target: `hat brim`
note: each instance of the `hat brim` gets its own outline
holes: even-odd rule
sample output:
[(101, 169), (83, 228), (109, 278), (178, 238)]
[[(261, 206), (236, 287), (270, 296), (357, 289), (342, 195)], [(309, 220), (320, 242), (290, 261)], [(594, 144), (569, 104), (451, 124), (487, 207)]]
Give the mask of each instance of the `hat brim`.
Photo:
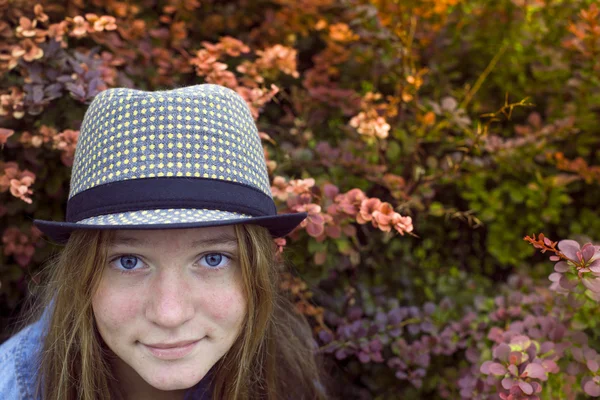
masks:
[[(307, 213), (292, 213), (258, 217), (248, 216), (233, 213), (229, 213), (231, 217), (227, 218), (212, 220), (182, 221), (170, 220), (136, 223), (127, 224), (119, 223), (83, 223), (79, 222), (75, 223), (40, 220), (34, 220), (34, 225), (54, 241), (60, 244), (65, 244), (74, 230), (142, 230), (200, 228), (200, 227), (223, 226), (239, 224), (253, 224), (267, 228), (271, 235), (275, 238), (286, 236), (294, 229), (307, 217)], [(150, 210), (149, 212), (166, 210)]]

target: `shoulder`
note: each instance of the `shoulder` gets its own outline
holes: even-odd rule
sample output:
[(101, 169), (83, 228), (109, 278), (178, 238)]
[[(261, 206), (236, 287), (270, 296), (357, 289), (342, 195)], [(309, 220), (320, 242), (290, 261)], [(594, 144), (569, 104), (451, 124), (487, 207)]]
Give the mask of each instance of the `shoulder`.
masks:
[(33, 399), (36, 383), (37, 373), (37, 369), (39, 365), (39, 352), (42, 345), (42, 323), (39, 321), (26, 327), (12, 337), (7, 341), (0, 345), (0, 399), (19, 399), (28, 400)]

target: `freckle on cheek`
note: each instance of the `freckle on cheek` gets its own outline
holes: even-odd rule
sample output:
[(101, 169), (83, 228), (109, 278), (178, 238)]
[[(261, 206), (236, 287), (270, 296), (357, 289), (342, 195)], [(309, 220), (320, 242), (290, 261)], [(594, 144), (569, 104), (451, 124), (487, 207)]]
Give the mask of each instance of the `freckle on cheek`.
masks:
[(138, 302), (136, 302), (135, 296), (121, 293), (115, 293), (105, 286), (101, 285), (95, 295), (93, 301), (95, 310), (100, 314), (105, 323), (112, 325), (120, 324), (124, 321), (127, 321), (132, 319), (139, 307)]
[(222, 294), (213, 299), (210, 309), (212, 310), (211, 314), (214, 319), (222, 321), (226, 320), (230, 320), (235, 316), (232, 313), (232, 309), (238, 309), (241, 307), (245, 307), (245, 302), (241, 293), (237, 293), (234, 291), (228, 293)]

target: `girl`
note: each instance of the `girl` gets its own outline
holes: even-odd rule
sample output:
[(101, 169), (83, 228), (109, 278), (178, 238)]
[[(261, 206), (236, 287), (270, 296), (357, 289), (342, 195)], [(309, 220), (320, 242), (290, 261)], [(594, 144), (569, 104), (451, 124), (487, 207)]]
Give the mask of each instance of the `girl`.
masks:
[(49, 238), (67, 245), (49, 268), (42, 316), (0, 347), (0, 399), (324, 399), (310, 328), (288, 300), (277, 290), (282, 266), (277, 262), (273, 237), (285, 236), (307, 216), (303, 213), (278, 215), (271, 195), (268, 174), (257, 129), (247, 105), (237, 93), (221, 86), (205, 84), (165, 91), (147, 92), (129, 89), (110, 89), (98, 94), (86, 112), (80, 132), (72, 173), (66, 222), (34, 221)]

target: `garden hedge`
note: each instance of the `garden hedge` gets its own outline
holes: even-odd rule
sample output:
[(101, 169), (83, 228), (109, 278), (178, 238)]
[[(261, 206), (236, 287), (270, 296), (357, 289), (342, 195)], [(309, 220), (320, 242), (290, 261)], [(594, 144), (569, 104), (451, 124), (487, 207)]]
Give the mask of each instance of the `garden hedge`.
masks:
[(264, 144), (274, 196), (281, 211), (306, 211), (310, 215), (301, 227), (279, 243), (294, 271), (280, 282), (312, 324), (316, 349), (325, 359), (332, 399), (569, 399), (600, 396), (598, 317), (600, 280), (600, 226), (600, 8), (595, 0), (225, 0), (0, 1), (0, 327), (0, 342), (7, 338), (29, 294), (40, 282), (40, 267), (59, 250), (32, 225), (33, 218), (63, 220), (75, 145), (86, 105), (103, 89), (124, 86), (154, 91), (206, 82), (222, 84), (239, 92), (252, 108)]

